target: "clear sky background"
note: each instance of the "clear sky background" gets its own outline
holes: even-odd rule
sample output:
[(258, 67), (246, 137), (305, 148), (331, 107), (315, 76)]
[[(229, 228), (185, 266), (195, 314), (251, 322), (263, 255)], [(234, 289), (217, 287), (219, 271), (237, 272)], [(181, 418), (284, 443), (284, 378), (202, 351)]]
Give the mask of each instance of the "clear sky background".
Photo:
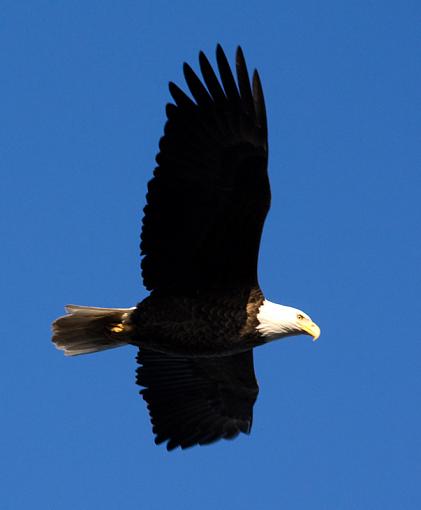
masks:
[[(421, 3), (417, 1), (183, 1), (2, 1), (0, 11), (1, 318), (0, 507), (5, 510), (36, 509), (220, 509), (405, 510), (421, 508), (421, 321), (420, 222), (421, 164), (420, 43)], [(185, 59), (197, 69), (197, 54), (202, 48), (213, 61), (216, 42), (222, 43), (232, 63), (236, 44), (242, 44), (250, 68), (259, 67), (268, 109), (273, 205), (266, 224), (260, 258), (260, 282), (268, 299), (302, 308), (320, 324), (323, 334), (316, 344), (301, 336), (255, 350), (256, 371), (260, 386), (252, 436), (172, 453), (154, 445), (147, 411), (135, 385), (135, 349), (131, 347), (73, 359), (66, 358), (50, 344), (50, 324), (66, 303), (129, 307), (146, 296), (139, 277), (138, 237), (146, 187), (163, 127), (168, 80), (183, 84), (182, 63)]]

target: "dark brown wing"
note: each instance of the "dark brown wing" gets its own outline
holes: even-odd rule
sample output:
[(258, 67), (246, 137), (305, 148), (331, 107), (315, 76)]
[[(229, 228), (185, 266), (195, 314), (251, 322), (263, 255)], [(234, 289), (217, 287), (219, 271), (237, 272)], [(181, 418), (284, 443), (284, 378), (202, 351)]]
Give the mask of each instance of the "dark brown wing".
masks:
[(156, 158), (158, 165), (149, 184), (141, 237), (142, 273), (145, 286), (150, 290), (189, 290), (257, 285), (257, 259), (262, 228), (270, 203), (270, 190), (267, 172), (267, 130), (264, 100), (259, 77), (255, 70), (251, 87), (242, 51), (238, 47), (236, 59), (238, 87), (222, 49), (218, 44), (216, 54), (221, 84), (204, 54), (200, 52), (199, 59), (204, 85), (188, 65), (184, 63), (184, 74), (194, 101), (171, 82), (170, 91), (176, 104), (167, 104), (167, 122), (160, 143), (160, 151)]
[(232, 439), (242, 432), (247, 434), (251, 431), (253, 406), (258, 394), (258, 386), (254, 375), (253, 352), (249, 351), (239, 354), (217, 358), (198, 359), (170, 356), (140, 348), (137, 359), (141, 366), (137, 371), (137, 383), (145, 388), (140, 392), (147, 403), (157, 444), (167, 441), (167, 449), (171, 450), (177, 447), (185, 448), (200, 444), (207, 444), (222, 439)]

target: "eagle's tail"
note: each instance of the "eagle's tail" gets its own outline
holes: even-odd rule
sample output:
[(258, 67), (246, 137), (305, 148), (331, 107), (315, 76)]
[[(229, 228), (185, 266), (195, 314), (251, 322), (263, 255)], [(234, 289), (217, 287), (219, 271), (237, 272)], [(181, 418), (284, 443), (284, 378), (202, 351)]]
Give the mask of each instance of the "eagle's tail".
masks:
[(105, 308), (89, 307), (74, 305), (67, 305), (65, 308), (67, 315), (60, 317), (53, 322), (52, 327), (53, 336), (52, 339), (57, 348), (64, 350), (64, 354), (70, 356), (91, 353), (121, 346), (130, 343), (130, 325), (127, 323), (131, 313), (134, 308)]

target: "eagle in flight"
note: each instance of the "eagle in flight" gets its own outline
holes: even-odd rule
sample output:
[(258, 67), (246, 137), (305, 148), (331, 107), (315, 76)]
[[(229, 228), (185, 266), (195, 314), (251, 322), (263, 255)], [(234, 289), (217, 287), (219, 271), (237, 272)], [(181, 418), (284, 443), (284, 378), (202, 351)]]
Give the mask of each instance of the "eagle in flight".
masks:
[(140, 392), (147, 404), (157, 444), (165, 442), (168, 450), (208, 444), (220, 439), (232, 439), (240, 433), (250, 433), (254, 405), (258, 392), (253, 363), (253, 349), (270, 341), (293, 335), (308, 334), (317, 340), (321, 330), (304, 311), (267, 301), (259, 287), (257, 270), (259, 246), (264, 222), (270, 206), (270, 187), (267, 170), (268, 160), (267, 123), (263, 93), (258, 73), (254, 71), (251, 83), (241, 47), (236, 50), (236, 80), (222, 48), (217, 45), (216, 56), (219, 79), (203, 51), (198, 55), (202, 79), (185, 62), (183, 71), (191, 97), (171, 82), (168, 87), (174, 102), (166, 105), (167, 119), (159, 146), (153, 178), (149, 181), (141, 235), (141, 266), (144, 285), (150, 294), (133, 308), (103, 308), (69, 305), (65, 307), (67, 314), (55, 320), (52, 326), (54, 344), (68, 356), (92, 353), (129, 344), (138, 347), (137, 383), (143, 388)]

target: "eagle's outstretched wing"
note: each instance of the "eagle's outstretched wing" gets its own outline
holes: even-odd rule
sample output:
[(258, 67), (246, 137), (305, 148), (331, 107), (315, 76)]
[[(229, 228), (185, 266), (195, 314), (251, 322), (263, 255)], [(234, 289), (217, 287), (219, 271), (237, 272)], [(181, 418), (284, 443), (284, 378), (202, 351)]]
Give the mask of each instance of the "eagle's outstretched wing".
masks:
[(148, 406), (157, 444), (167, 441), (167, 449), (171, 450), (177, 447), (185, 448), (199, 444), (207, 444), (223, 438), (231, 439), (237, 436), (240, 432), (249, 433), (251, 429), (253, 406), (258, 394), (258, 387), (255, 377), (253, 363), (253, 351), (249, 351), (229, 356), (210, 359), (199, 359), (171, 356), (140, 348), (137, 359), (140, 365), (137, 371), (137, 383), (145, 387), (141, 393)]
[(257, 284), (257, 259), (262, 228), (270, 203), (270, 190), (267, 172), (267, 127), (263, 93), (258, 73), (254, 72), (251, 86), (242, 50), (238, 48), (236, 56), (237, 85), (222, 48), (218, 45), (216, 55), (220, 78), (220, 82), (205, 55), (201, 51), (199, 59), (203, 83), (188, 65), (184, 63), (184, 75), (194, 101), (172, 82), (169, 87), (175, 104), (167, 104), (166, 111), (168, 116), (156, 161), (158, 165), (149, 184), (141, 237), (142, 273), (145, 286), (150, 290), (193, 290), (211, 288), (230, 288)]

